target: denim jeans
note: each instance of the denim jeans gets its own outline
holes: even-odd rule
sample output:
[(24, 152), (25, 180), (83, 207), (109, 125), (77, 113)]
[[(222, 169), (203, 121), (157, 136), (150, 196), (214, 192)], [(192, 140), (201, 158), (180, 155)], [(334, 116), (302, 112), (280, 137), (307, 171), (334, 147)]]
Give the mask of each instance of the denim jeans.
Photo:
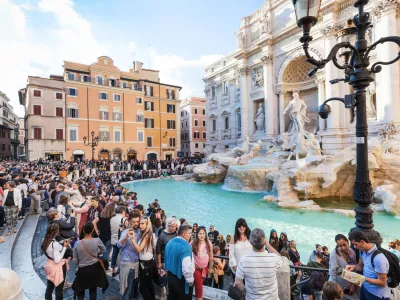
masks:
[(131, 269), (129, 272), (128, 279), (128, 286), (124, 292), (124, 293), (121, 298), (121, 300), (129, 300), (134, 298), (134, 294), (135, 286), (137, 282), (138, 281), (134, 279), (135, 277), (135, 269)]
[(113, 248), (112, 252), (111, 267), (113, 268), (117, 267), (117, 260), (120, 249), (117, 245), (112, 245), (112, 250)]
[(368, 291), (366, 290), (364, 286), (362, 286), (360, 296), (360, 300), (382, 300), (384, 299), (389, 300), (389, 298), (381, 298), (374, 295)]
[(110, 255), (112, 247), (111, 242), (111, 240), (105, 241), (102, 240), (103, 243), (106, 249), (105, 253), (103, 254), (103, 258), (108, 260), (109, 262), (110, 258)]

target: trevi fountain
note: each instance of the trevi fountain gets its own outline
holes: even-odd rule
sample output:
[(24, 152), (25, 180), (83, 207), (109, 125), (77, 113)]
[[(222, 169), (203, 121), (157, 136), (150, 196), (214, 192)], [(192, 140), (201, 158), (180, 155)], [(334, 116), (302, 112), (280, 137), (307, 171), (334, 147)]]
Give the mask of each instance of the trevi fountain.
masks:
[[(351, 146), (333, 155), (322, 155), (319, 142), (313, 132), (306, 131), (305, 125), (309, 120), (306, 115), (307, 111), (307, 106), (297, 93), (293, 93), (293, 98), (282, 113), (290, 117), (290, 125), (287, 131), (276, 137), (276, 139), (265, 148), (261, 140), (251, 144), (247, 135), (241, 146), (231, 149), (216, 151), (208, 156), (203, 164), (189, 167), (192, 172), (191, 180), (206, 183), (224, 183), (223, 188), (232, 191), (265, 193), (264, 201), (275, 201), (278, 206), (286, 208), (317, 210), (326, 210), (343, 214), (354, 217), (354, 211), (334, 208), (323, 208), (310, 199), (330, 197), (351, 197), (353, 193), (356, 165), (356, 145)], [(383, 211), (400, 216), (400, 142), (394, 138), (400, 133), (400, 127), (390, 123), (380, 129), (378, 136), (369, 140), (369, 155), (368, 159), (371, 180), (374, 190), (374, 200), (373, 209), (377, 211)], [(261, 104), (254, 118), (256, 130), (263, 130), (265, 115)]]

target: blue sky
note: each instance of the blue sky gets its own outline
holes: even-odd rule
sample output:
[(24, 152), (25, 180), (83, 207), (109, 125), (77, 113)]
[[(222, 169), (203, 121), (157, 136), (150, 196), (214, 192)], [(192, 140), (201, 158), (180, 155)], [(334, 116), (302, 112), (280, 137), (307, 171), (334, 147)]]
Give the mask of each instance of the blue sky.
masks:
[(92, 0), (0, 0), (0, 45), (0, 67), (8, 72), (0, 74), (0, 90), (8, 94), (17, 113), (22, 116), (23, 110), (18, 104), (17, 90), (25, 86), (27, 76), (32, 75), (46, 77), (50, 74), (61, 74), (63, 60), (69, 60), (88, 64), (94, 62), (99, 55), (107, 55), (114, 59), (116, 65), (122, 70), (127, 70), (134, 60), (142, 61), (145, 68), (151, 67), (160, 70), (161, 81), (183, 86), (181, 99), (191, 95), (203, 96), (204, 67), (236, 48), (236, 39), (233, 33), (238, 30), (241, 18), (250, 14), (262, 5), (265, 0), (205, 0), (201, 1), (187, 0), (147, 0), (143, 1), (129, 0), (116, 0), (112, 1)]

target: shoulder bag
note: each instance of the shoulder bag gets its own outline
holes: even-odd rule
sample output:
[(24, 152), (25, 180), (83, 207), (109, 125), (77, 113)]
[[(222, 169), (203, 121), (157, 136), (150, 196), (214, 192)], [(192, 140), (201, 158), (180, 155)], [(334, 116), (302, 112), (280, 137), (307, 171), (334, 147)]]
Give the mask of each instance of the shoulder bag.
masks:
[(87, 254), (93, 258), (94, 258), (99, 262), (102, 267), (105, 273), (109, 267), (109, 262), (105, 259), (100, 258), (96, 257), (90, 253), (82, 241), (81, 242), (81, 243), (84, 249), (87, 253)]

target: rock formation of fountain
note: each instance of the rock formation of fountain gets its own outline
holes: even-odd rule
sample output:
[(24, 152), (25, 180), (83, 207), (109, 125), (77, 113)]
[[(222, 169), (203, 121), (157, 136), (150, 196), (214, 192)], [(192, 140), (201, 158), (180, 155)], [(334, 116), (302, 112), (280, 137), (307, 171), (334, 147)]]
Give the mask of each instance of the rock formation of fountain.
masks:
[[(319, 143), (314, 135), (304, 130), (305, 110), (301, 99), (295, 99), (291, 101), (286, 110), (291, 114), (292, 125), (288, 132), (283, 134), (277, 138), (277, 143), (270, 148), (266, 154), (261, 154), (262, 141), (251, 144), (247, 135), (241, 147), (237, 147), (230, 151), (210, 154), (207, 163), (194, 167), (193, 176), (195, 180), (208, 183), (217, 183), (224, 182), (224, 187), (229, 190), (266, 192), (265, 201), (277, 201), (279, 206), (293, 208), (322, 209), (309, 198), (320, 198), (330, 196), (352, 196), (355, 181), (356, 145), (347, 148), (334, 155), (329, 156), (321, 154)], [(389, 123), (386, 127), (381, 130), (378, 138), (369, 140), (369, 154), (368, 158), (371, 180), (375, 193), (375, 208), (381, 210), (400, 215), (400, 142), (394, 138), (400, 131), (393, 123)], [(352, 211), (335, 210), (340, 213), (354, 215)]]

